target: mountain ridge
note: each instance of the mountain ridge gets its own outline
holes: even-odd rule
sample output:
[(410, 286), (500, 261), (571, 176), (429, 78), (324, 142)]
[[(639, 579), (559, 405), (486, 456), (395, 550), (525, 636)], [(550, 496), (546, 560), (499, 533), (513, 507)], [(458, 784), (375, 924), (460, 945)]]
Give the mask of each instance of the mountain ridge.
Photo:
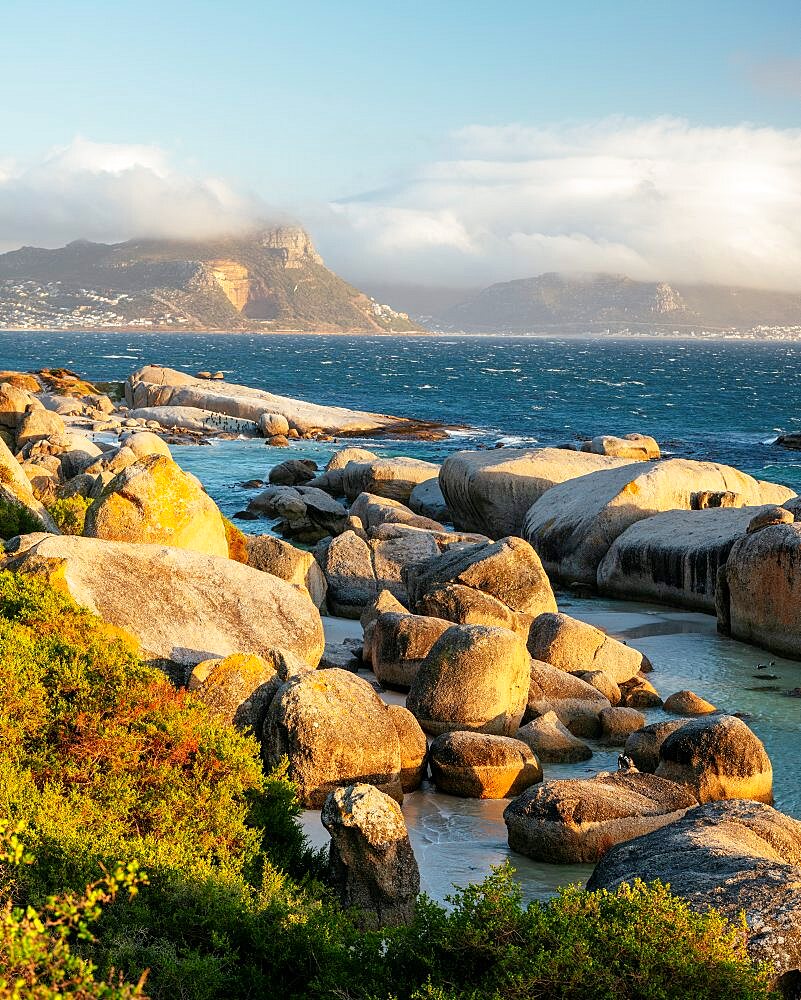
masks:
[(135, 239), (113, 244), (77, 240), (57, 249), (23, 247), (0, 255), (0, 327), (15, 329), (110, 329), (269, 331), (384, 333), (389, 332), (419, 332), (423, 329), (405, 314), (376, 301), (328, 269), (303, 228), (287, 225), (256, 230), (240, 236), (222, 236), (203, 240)]
[(622, 274), (604, 273), (574, 274), (547, 272), (534, 277), (493, 284), (442, 312), (434, 321), (439, 328), (477, 332), (531, 332), (537, 329), (586, 330), (599, 325), (614, 328), (675, 328), (748, 329), (760, 326), (792, 327), (801, 325), (801, 293), (751, 289), (740, 286), (658, 281), (639, 281)]

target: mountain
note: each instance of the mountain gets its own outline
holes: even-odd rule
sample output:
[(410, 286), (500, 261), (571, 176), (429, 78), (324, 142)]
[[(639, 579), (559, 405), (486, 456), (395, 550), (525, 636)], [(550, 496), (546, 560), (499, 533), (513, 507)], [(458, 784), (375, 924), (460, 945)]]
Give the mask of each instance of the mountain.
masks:
[(0, 255), (0, 327), (14, 329), (139, 328), (173, 330), (238, 330), (344, 332), (410, 332), (422, 329), (405, 314), (379, 303), (327, 269), (305, 231), (299, 227), (281, 226), (244, 235), (202, 240), (135, 240), (109, 245), (79, 240), (59, 249), (24, 248)]
[(624, 275), (606, 274), (573, 275), (546, 273), (536, 277), (495, 284), (440, 313), (435, 321), (438, 328), (486, 332), (533, 332), (539, 330), (560, 330), (564, 332), (585, 332), (596, 328), (665, 330), (700, 329), (751, 329), (758, 326), (782, 327), (801, 326), (801, 294), (750, 289), (741, 287), (636, 281)]

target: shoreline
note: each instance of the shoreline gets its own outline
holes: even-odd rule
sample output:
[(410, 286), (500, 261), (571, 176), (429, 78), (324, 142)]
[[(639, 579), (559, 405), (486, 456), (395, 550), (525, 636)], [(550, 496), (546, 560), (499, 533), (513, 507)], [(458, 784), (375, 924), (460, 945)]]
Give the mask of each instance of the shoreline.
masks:
[(285, 329), (275, 330), (233, 330), (220, 328), (200, 330), (176, 329), (172, 327), (149, 328), (133, 327), (93, 328), (79, 327), (55, 329), (51, 327), (0, 327), (0, 336), (9, 334), (22, 335), (30, 334), (67, 335), (85, 334), (89, 336), (138, 335), (148, 336), (168, 334), (177, 337), (187, 336), (240, 337), (343, 337), (371, 339), (398, 339), (445, 340), (455, 338), (461, 340), (568, 340), (597, 342), (660, 341), (703, 343), (710, 342), (737, 342), (749, 344), (801, 344), (801, 336), (750, 336), (741, 332), (687, 333), (651, 333), (547, 331), (518, 332), (414, 331), (386, 331), (304, 330)]

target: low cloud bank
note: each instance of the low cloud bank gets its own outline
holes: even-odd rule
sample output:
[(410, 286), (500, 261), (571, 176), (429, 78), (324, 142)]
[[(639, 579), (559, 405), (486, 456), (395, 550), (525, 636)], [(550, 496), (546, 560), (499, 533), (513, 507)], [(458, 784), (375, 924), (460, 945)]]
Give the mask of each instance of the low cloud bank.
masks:
[(254, 219), (267, 217), (268, 208), (257, 197), (241, 194), (222, 179), (192, 177), (174, 168), (165, 152), (154, 146), (97, 143), (78, 137), (70, 145), (52, 150), (33, 165), (0, 161), (0, 250), (14, 249), (22, 244), (56, 247), (80, 237), (106, 243), (138, 236), (192, 238), (242, 230), (253, 225)]
[(801, 288), (801, 132), (743, 125), (726, 128), (693, 126), (685, 121), (667, 118), (648, 121), (613, 119), (587, 124), (548, 128), (470, 126), (453, 135), (453, 155), (423, 168), (400, 185), (332, 204), (330, 218), (320, 221), (320, 243), (333, 264), (356, 279), (474, 285), (554, 271), (622, 271), (636, 278), (737, 284), (780, 289)]

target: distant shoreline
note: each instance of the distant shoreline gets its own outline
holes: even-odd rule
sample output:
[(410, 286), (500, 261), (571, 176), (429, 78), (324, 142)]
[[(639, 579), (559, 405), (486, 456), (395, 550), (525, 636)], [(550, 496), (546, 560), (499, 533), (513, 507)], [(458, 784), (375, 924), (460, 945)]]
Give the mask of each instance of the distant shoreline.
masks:
[(27, 335), (48, 334), (124, 335), (129, 337), (133, 335), (216, 336), (231, 336), (356, 337), (388, 339), (396, 338), (445, 339), (449, 338), (470, 339), (507, 339), (542, 340), (559, 339), (600, 341), (646, 340), (651, 341), (688, 341), (697, 342), (732, 341), (750, 343), (801, 343), (801, 330), (783, 333), (753, 335), (747, 332), (717, 330), (700, 333), (675, 331), (667, 332), (617, 331), (611, 332), (563, 330), (551, 329), (528, 332), (422, 331), (368, 331), (275, 329), (277, 330), (179, 329), (172, 327), (145, 328), (135, 327), (81, 327), (54, 329), (50, 327), (0, 327), (0, 336), (7, 334)]

